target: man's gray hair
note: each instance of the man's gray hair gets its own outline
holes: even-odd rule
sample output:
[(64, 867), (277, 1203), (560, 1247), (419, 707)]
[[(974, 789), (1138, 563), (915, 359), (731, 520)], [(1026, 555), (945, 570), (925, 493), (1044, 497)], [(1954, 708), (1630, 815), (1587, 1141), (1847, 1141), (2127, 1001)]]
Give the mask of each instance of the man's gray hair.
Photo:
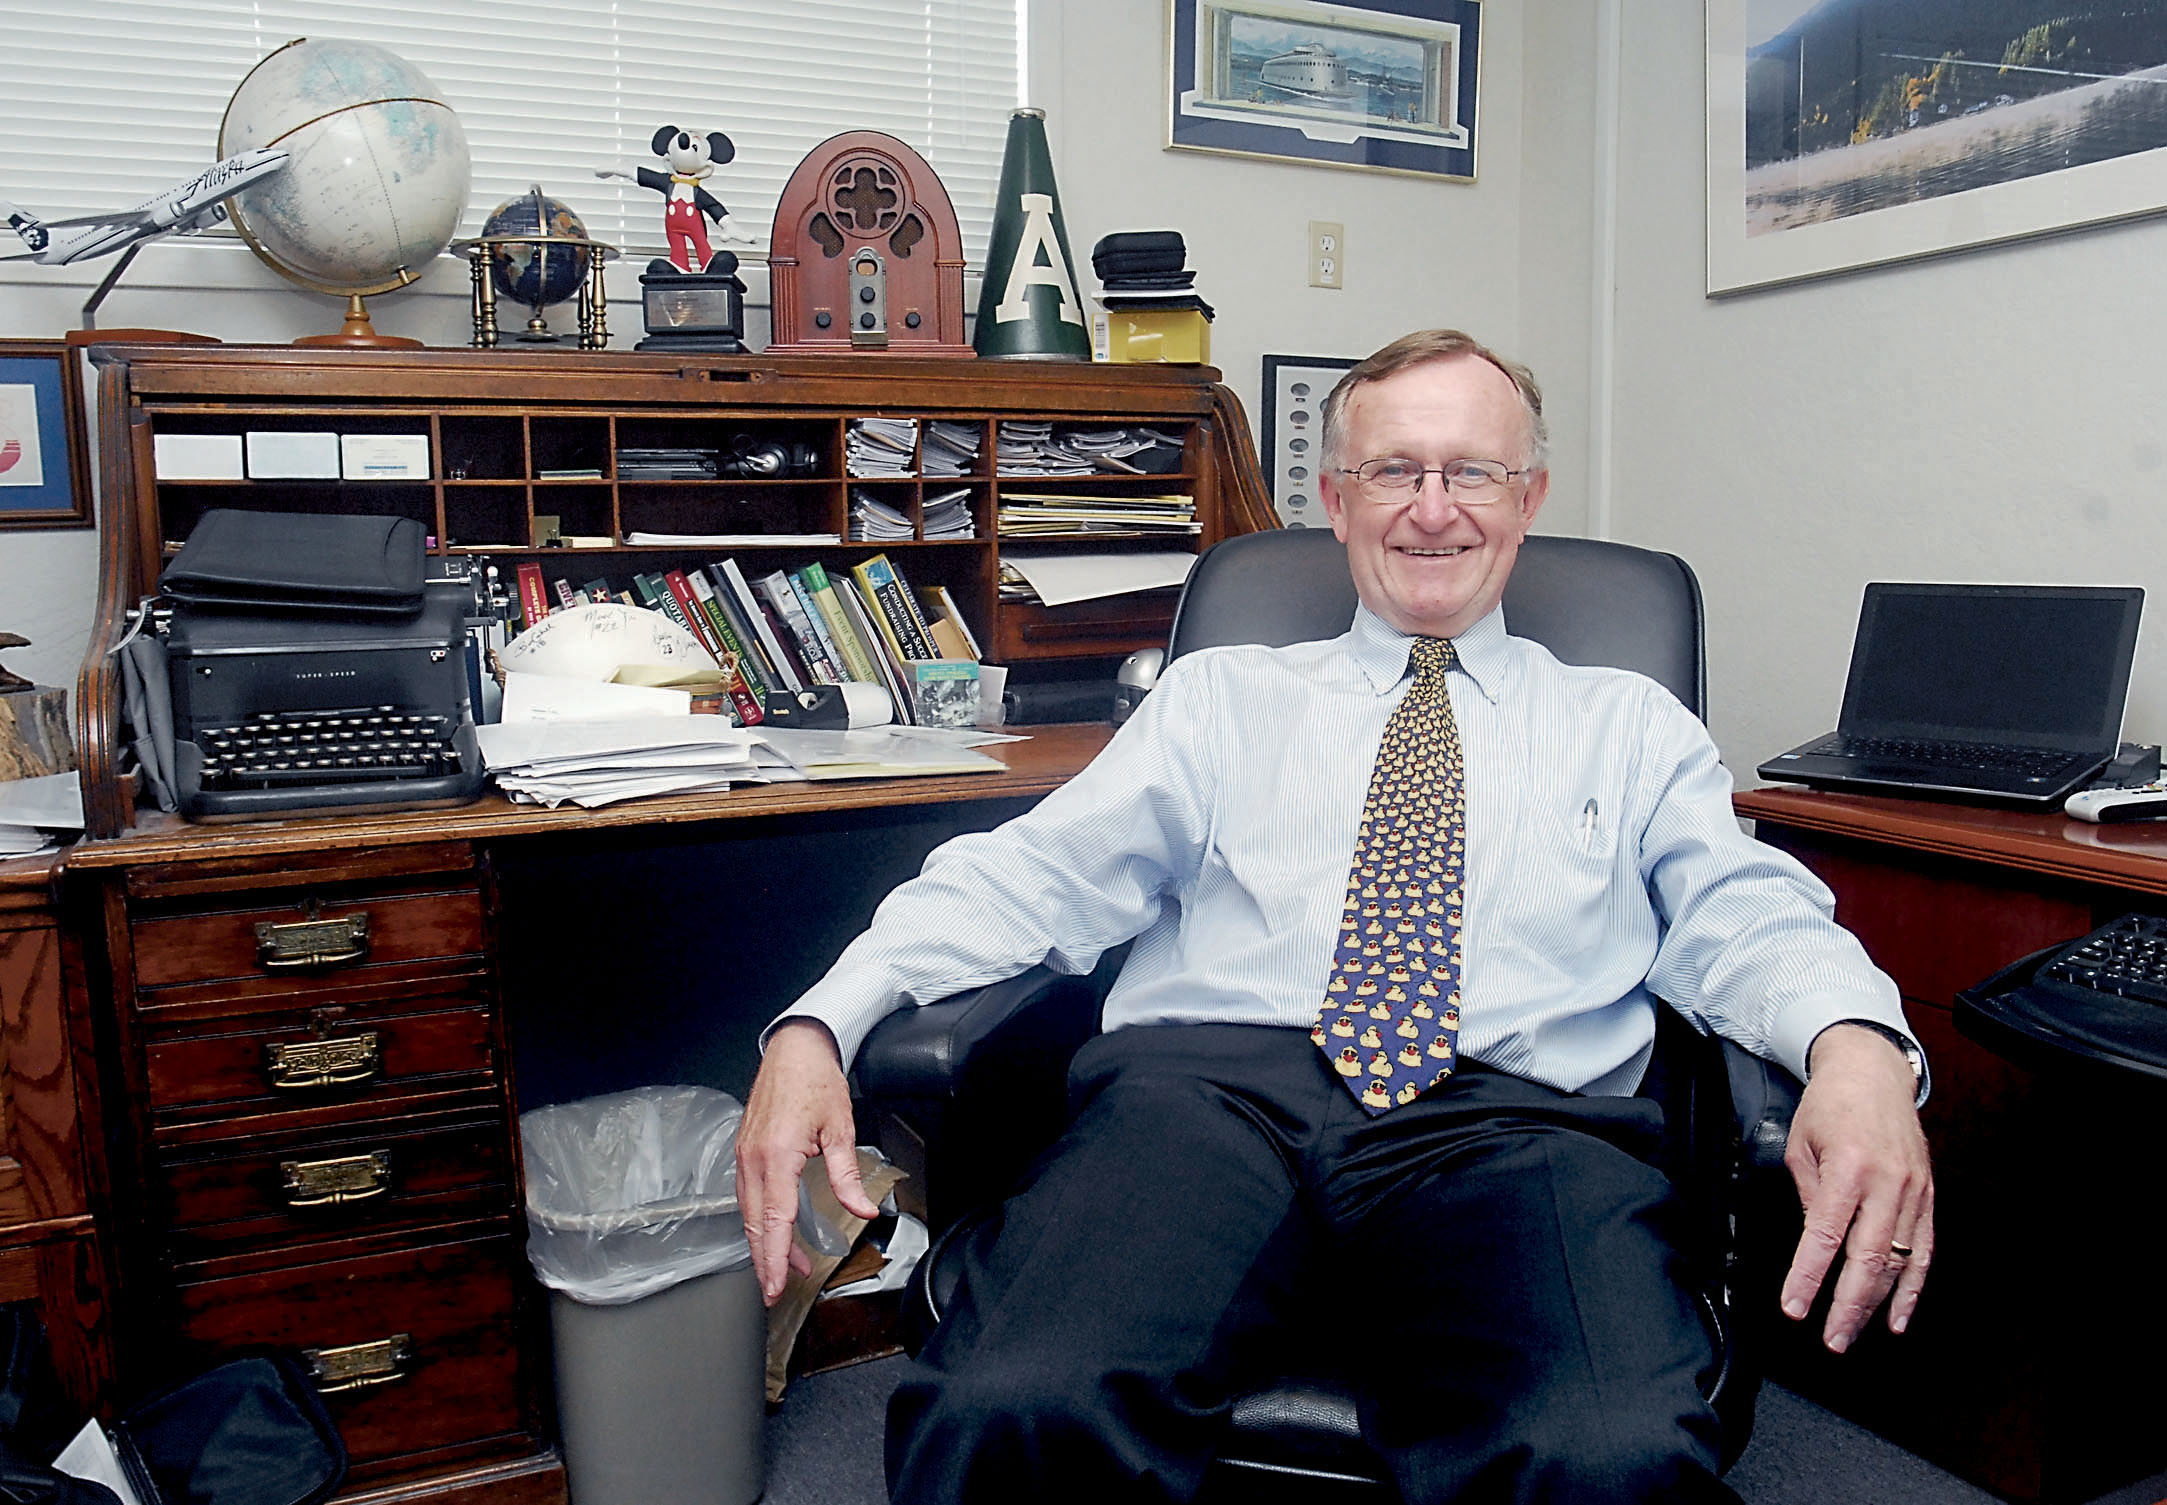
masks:
[(1323, 405), (1323, 449), (1325, 466), (1337, 469), (1346, 462), (1339, 449), (1344, 437), (1346, 404), (1355, 390), (1423, 364), (1469, 355), (1490, 364), (1512, 380), (1527, 414), (1529, 453), (1524, 463), (1527, 470), (1547, 469), (1547, 426), (1543, 415), (1541, 389), (1531, 369), (1498, 353), (1459, 330), (1441, 329), (1414, 332), (1392, 342), (1354, 366), (1334, 387)]

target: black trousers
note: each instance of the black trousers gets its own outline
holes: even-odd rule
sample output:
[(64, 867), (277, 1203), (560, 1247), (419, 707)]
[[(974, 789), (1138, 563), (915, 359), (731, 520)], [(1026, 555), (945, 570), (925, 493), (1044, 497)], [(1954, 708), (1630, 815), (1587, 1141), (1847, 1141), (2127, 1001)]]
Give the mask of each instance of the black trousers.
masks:
[(1128, 1027), (1087, 1043), (1070, 1070), (1074, 1122), (1003, 1209), (997, 1231), (968, 1251), (960, 1292), (891, 1400), (886, 1454), (891, 1497), (899, 1502), (1188, 1499), (1198, 1488), (1234, 1397), (1278, 1374), (1294, 1330), (1316, 1334), (1358, 1392), (1364, 1436), (1387, 1459), (1406, 1501), (1736, 1501), (1717, 1478), (1718, 1424), (1697, 1389), (1713, 1345), (1680, 1276), (1674, 1188), (1646, 1162), (1660, 1129), (1660, 1108), (1646, 1100), (1580, 1097), (1470, 1065), (1414, 1102), (1375, 1119), (1364, 1114), (1302, 1031), (1246, 1025)]

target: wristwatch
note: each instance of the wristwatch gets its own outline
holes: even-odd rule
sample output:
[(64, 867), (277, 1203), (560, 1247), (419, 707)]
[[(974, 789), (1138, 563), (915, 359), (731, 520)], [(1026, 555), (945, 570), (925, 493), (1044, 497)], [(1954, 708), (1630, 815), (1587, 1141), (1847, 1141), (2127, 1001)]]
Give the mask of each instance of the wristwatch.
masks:
[(1901, 1033), (1876, 1021), (1852, 1017), (1835, 1023), (1852, 1025), (1872, 1031), (1887, 1040), (1901, 1052), (1913, 1075), (1915, 1090), (1915, 1105), (1922, 1106), (1926, 1098), (1928, 1077), (1926, 1061), (1922, 1050), (1914, 1041)]

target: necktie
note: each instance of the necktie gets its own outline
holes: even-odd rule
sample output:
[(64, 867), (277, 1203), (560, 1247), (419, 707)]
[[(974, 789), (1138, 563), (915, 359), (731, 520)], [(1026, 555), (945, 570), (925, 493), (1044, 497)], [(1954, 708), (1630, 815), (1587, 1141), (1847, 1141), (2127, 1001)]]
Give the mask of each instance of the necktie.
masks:
[(1415, 639), (1410, 657), (1416, 676), (1385, 729), (1363, 808), (1327, 993), (1311, 1035), (1365, 1109), (1374, 1114), (1408, 1102), (1449, 1074), (1455, 1061), (1460, 1005), (1462, 877), (1465, 827), (1461, 748), (1445, 682), (1456, 652), (1448, 639)]

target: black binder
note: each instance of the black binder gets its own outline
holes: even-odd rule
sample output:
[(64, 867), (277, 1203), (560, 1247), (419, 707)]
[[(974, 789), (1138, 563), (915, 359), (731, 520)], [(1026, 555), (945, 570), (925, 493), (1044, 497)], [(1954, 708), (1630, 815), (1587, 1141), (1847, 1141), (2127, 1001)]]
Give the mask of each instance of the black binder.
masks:
[(236, 509), (213, 509), (204, 515), (160, 580), (163, 593), (190, 607), (342, 615), (406, 615), (420, 610), (423, 600), (425, 535), (420, 522), (404, 517), (254, 512)]

